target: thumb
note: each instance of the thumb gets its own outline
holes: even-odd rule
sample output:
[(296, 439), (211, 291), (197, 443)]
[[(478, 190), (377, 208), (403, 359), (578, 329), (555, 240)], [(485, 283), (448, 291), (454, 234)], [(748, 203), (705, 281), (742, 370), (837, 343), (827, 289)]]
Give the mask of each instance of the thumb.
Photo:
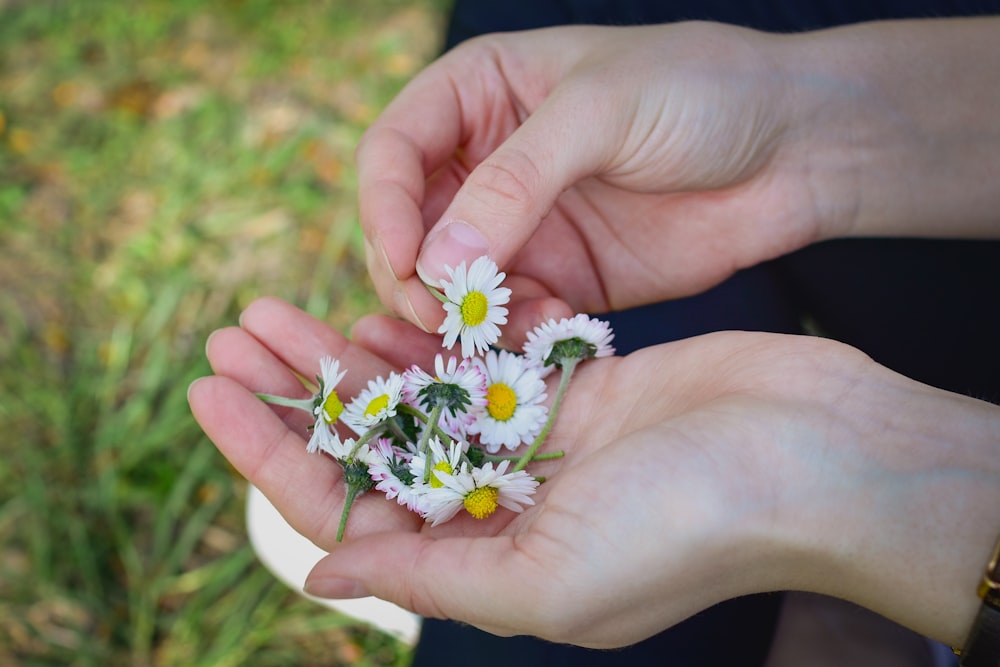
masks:
[(461, 620), (497, 635), (511, 635), (532, 627), (524, 603), (545, 579), (524, 571), (534, 566), (513, 547), (511, 537), (455, 537), (436, 539), (417, 533), (385, 532), (366, 536), (341, 543), (328, 555), (318, 562), (306, 580), (305, 592), (316, 597), (347, 598), (371, 595), (400, 605), (421, 616)]
[(554, 91), (546, 101), (502, 144), (473, 169), (439, 220), (424, 240), (416, 264), (417, 272), (424, 282), (435, 285), (446, 275), (445, 266), (455, 267), (464, 260), (468, 266), (479, 256), (487, 255), (501, 267), (505, 266), (529, 240), (562, 191), (594, 172), (612, 141), (605, 132), (597, 139), (587, 129), (595, 126), (592, 95), (588, 105), (575, 104), (572, 98), (581, 96), (572, 93)]

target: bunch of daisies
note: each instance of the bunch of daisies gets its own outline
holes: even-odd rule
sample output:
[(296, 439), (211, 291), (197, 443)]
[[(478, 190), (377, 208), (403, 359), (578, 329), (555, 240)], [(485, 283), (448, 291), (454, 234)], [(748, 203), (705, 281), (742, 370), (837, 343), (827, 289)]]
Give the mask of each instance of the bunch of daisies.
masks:
[[(321, 357), (317, 393), (305, 400), (258, 394), (264, 401), (308, 410), (314, 419), (306, 450), (331, 456), (343, 467), (347, 493), (337, 538), (341, 541), (352, 503), (362, 494), (375, 489), (435, 525), (448, 521), (462, 511), (480, 520), (490, 516), (500, 507), (517, 512), (534, 503), (532, 497), (541, 480), (524, 470), (530, 462), (563, 456), (558, 452), (540, 454), (538, 450), (548, 434), (576, 366), (583, 360), (614, 354), (609, 324), (581, 314), (572, 318), (546, 322), (528, 333), (522, 353), (492, 349), (506, 320), (510, 289), (500, 286), (506, 275), (485, 255), (469, 266), (447, 267), (441, 290), (429, 288), (442, 302), (447, 316), (438, 331), (447, 350), (461, 341), (461, 357), (436, 355), (433, 374), (417, 366), (368, 380), (367, 387), (345, 404), (336, 389), (346, 372), (333, 357)], [(550, 407), (546, 407), (547, 392), (546, 377), (558, 368), (562, 374)], [(342, 438), (338, 425), (345, 427), (354, 435)]]

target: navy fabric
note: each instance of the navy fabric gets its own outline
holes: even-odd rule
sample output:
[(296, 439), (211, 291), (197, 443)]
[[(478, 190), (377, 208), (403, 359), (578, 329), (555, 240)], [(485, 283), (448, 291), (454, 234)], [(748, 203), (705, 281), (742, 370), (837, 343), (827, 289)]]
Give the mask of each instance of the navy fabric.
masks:
[(947, 16), (974, 16), (1000, 13), (1000, 4), (994, 0), (954, 0), (948, 1), (924, 0), (825, 0), (821, 1), (783, 0), (690, 0), (686, 1), (600, 0), (516, 0), (492, 3), (474, 0), (457, 0), (450, 19), (447, 41), (448, 46), (480, 34), (570, 24), (626, 25), (670, 22), (684, 20), (710, 20), (777, 32), (793, 32), (866, 21), (899, 18), (927, 18)]
[[(720, 329), (796, 332), (804, 320), (824, 334), (854, 345), (890, 368), (935, 386), (1000, 402), (1000, 242), (852, 239), (825, 242), (740, 273), (703, 295), (608, 315), (616, 333), (615, 346), (620, 352)], [(553, 644), (528, 637), (499, 638), (458, 623), (426, 620), (412, 667), (450, 667), (516, 665), (520, 667), (597, 667), (626, 665), (715, 666), (755, 666), (765, 661), (780, 607), (781, 594), (751, 596), (723, 603), (633, 647), (607, 652)], [(779, 32), (798, 31), (878, 19), (1000, 14), (1000, 1), (877, 0), (873, 1), (717, 0), (662, 2), (635, 0), (533, 0), (493, 1), (458, 0), (449, 21), (447, 48), (478, 34), (568, 24), (640, 24), (692, 19), (712, 20)]]
[(435, 620), (425, 622), (411, 667), (640, 667), (651, 665), (704, 667), (721, 666), (737, 667), (762, 664), (770, 646), (772, 630), (780, 605), (781, 595), (774, 594), (741, 598), (718, 605), (650, 639), (626, 648), (613, 650), (594, 650), (546, 642), (527, 636), (503, 638), (460, 624)]

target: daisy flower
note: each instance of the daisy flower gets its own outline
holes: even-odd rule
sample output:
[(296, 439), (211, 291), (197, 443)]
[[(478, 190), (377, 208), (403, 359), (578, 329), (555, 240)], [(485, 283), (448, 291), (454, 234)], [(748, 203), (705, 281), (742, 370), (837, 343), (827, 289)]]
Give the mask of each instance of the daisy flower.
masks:
[(343, 480), (346, 486), (345, 498), (337, 533), (336, 538), (338, 542), (342, 541), (346, 527), (347, 519), (356, 498), (374, 488), (375, 483), (369, 472), (370, 463), (375, 460), (374, 454), (367, 443), (359, 443), (350, 437), (342, 441), (338, 440), (329, 448), (323, 450), (334, 458), (340, 465), (343, 471)]
[(483, 519), (492, 515), (499, 506), (517, 512), (523, 511), (523, 506), (534, 504), (532, 496), (539, 483), (534, 477), (524, 471), (506, 473), (509, 461), (503, 461), (494, 470), (493, 463), (487, 463), (481, 468), (469, 469), (465, 467), (453, 475), (438, 473), (443, 485), (439, 488), (428, 490), (425, 499), (425, 519), (434, 526), (450, 520), (463, 508), (476, 519)]
[(460, 360), (451, 356), (446, 366), (443, 357), (440, 353), (435, 356), (435, 376), (431, 375), (416, 365), (404, 372), (403, 397), (408, 404), (430, 411), (437, 407), (441, 407), (441, 413), (445, 418), (445, 429), (451, 432), (460, 433), (475, 419), (474, 411), (486, 406), (486, 380), (483, 370), (469, 359)]
[(317, 378), (319, 385), (319, 391), (314, 398), (312, 411), (315, 421), (311, 436), (307, 446), (307, 451), (311, 453), (327, 448), (340, 441), (332, 426), (343, 412), (344, 407), (335, 389), (337, 385), (347, 372), (339, 370), (339, 361), (329, 356), (325, 356), (320, 359), (321, 373)]
[(410, 463), (413, 455), (408, 452), (404, 452), (392, 446), (391, 441), (385, 438), (379, 438), (371, 448), (371, 458), (368, 465), (368, 470), (377, 490), (382, 491), (388, 499), (396, 499), (398, 504), (418, 513), (422, 513), (422, 493), (417, 483), (418, 479), (411, 470)]
[(340, 438), (336, 438), (327, 444), (322, 445), (319, 451), (326, 453), (343, 465), (358, 463), (363, 464), (367, 466), (374, 458), (371, 450), (368, 444), (359, 444), (354, 438), (346, 438), (342, 440)]
[(513, 451), (523, 442), (530, 442), (540, 431), (547, 417), (547, 409), (541, 404), (546, 397), (546, 387), (538, 368), (527, 363), (524, 357), (505, 350), (498, 352), (489, 350), (483, 359), (476, 358), (476, 362), (482, 367), (487, 378), (485, 410), (478, 412), (476, 420), (467, 428), (469, 433), (480, 434), (480, 441), (491, 455), (497, 453), (502, 445)]
[(583, 314), (578, 314), (570, 319), (564, 318), (559, 321), (549, 320), (527, 333), (527, 339), (523, 348), (525, 356), (532, 364), (551, 370), (551, 366), (562, 367), (562, 360), (567, 358), (588, 359), (613, 355), (615, 350), (610, 344), (614, 336), (608, 322), (595, 319)]
[(505, 273), (499, 272), (496, 264), (486, 256), (481, 256), (473, 262), (467, 272), (464, 260), (457, 268), (445, 267), (449, 278), (441, 280), (444, 296), (445, 319), (437, 333), (443, 334), (443, 346), (451, 350), (457, 339), (461, 339), (461, 356), (468, 358), (486, 350), (499, 339), (500, 332), (499, 325), (506, 324), (508, 311), (504, 306), (510, 299), (511, 289), (498, 287), (505, 277)]
[(395, 416), (401, 400), (403, 384), (403, 378), (400, 374), (392, 372), (387, 378), (378, 377), (369, 381), (367, 387), (346, 407), (340, 419), (359, 435), (363, 434), (370, 429), (380, 423)]
[[(430, 488), (439, 488), (444, 484), (438, 473), (449, 475), (454, 474), (461, 469), (464, 461), (464, 455), (468, 447), (468, 442), (461, 440), (455, 440), (451, 441), (446, 451), (439, 438), (433, 437), (428, 442), (428, 450), (426, 454), (418, 453), (412, 457), (409, 466), (410, 472), (418, 484), (425, 484)], [(431, 470), (429, 475), (426, 470), (429, 463)]]

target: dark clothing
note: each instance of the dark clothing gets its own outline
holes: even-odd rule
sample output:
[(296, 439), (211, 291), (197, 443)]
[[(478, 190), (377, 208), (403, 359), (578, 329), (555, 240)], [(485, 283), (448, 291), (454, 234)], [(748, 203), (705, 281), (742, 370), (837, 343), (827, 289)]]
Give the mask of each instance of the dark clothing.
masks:
[(994, 0), (941, 1), (931, 0), (824, 0), (819, 2), (806, 0), (682, 0), (675, 2), (644, 0), (515, 0), (507, 2), (487, 2), (472, 0), (456, 0), (448, 28), (447, 46), (484, 33), (573, 24), (626, 25), (660, 23), (688, 20), (707, 20), (744, 26), (772, 32), (795, 32), (874, 20), (1000, 14), (1000, 5)]
[[(609, 315), (619, 352), (721, 329), (798, 332), (802, 323), (863, 350), (879, 362), (910, 377), (952, 391), (1000, 403), (1000, 242), (918, 240), (914, 239), (851, 239), (825, 242), (742, 272), (703, 295)], [(723, 603), (633, 647), (607, 652), (557, 645), (526, 637), (503, 639), (451, 622), (427, 621), (412, 667), (450, 667), (516, 665), (520, 667), (596, 667), (617, 665), (723, 666), (757, 666), (765, 661), (780, 606), (781, 594), (751, 596)], [(601, 24), (620, 25), (704, 19), (780, 32), (799, 31), (878, 19), (1000, 14), (1000, 1), (937, 2), (933, 0), (827, 0), (819, 3), (796, 0), (711, 0), (667, 2), (576, 0), (525, 0), (481, 2), (458, 0), (449, 25), (447, 46), (482, 33), (569, 24)]]

